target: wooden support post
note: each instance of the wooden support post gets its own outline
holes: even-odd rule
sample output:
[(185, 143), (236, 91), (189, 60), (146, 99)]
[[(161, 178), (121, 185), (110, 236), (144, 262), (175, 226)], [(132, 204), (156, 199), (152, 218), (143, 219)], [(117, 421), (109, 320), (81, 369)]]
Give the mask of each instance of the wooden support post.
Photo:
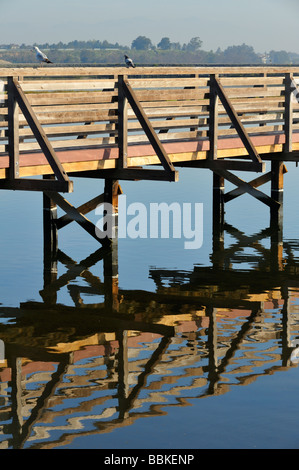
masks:
[(225, 185), (223, 177), (218, 175), (217, 173), (213, 172), (213, 237), (219, 237), (223, 230), (224, 216), (224, 185)]
[[(108, 235), (111, 240), (110, 248), (104, 259), (104, 272), (105, 294), (105, 305), (108, 310), (118, 310), (118, 205), (119, 185), (118, 180), (105, 179), (104, 198), (104, 203), (108, 203), (105, 207), (105, 217), (113, 233)], [(103, 230), (107, 230), (106, 226)]]
[[(44, 288), (51, 284), (57, 277), (57, 262), (58, 240), (58, 232), (56, 224), (57, 216), (57, 205), (43, 192), (43, 230), (44, 252)], [(43, 301), (48, 301), (51, 303), (56, 303), (56, 292), (53, 299), (53, 293)], [(55, 176), (51, 175), (46, 178), (53, 179)]]
[(281, 205), (276, 207), (272, 206), (270, 209), (270, 217), (271, 239), (271, 252), (272, 270), (277, 271), (281, 271), (283, 268), (283, 177), (285, 165), (282, 161), (271, 161), (271, 197)]
[(19, 108), (14, 91), (14, 81), (13, 77), (9, 77), (8, 80), (8, 138), (9, 160), (9, 178), (12, 180), (19, 178)]
[(283, 176), (285, 169), (283, 161), (271, 161), (271, 198), (279, 204), (270, 206), (270, 226), (276, 227), (276, 226), (282, 230), (283, 216)]

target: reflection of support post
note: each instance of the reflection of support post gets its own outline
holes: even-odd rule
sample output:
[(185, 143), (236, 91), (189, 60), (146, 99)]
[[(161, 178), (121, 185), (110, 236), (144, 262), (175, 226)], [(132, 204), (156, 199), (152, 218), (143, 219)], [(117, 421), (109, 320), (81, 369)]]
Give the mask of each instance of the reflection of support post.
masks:
[(209, 392), (213, 394), (216, 390), (217, 384), (216, 382), (217, 374), (218, 359), (217, 354), (217, 324), (216, 317), (217, 309), (210, 307), (206, 307), (206, 313), (209, 318), (208, 339), (207, 343), (208, 347), (209, 355), (209, 373), (208, 377), (209, 383)]
[(128, 368), (128, 345), (127, 341), (128, 339), (127, 335), (127, 331), (118, 331), (117, 337), (119, 345), (118, 354), (118, 388), (119, 410), (119, 418), (124, 419), (128, 417), (129, 413), (127, 406), (127, 401), (129, 389), (128, 378), (129, 371)]
[[(58, 239), (58, 232), (56, 224), (57, 216), (57, 206), (47, 195), (43, 194), (43, 229), (44, 251), (44, 287), (50, 284), (57, 278), (57, 261)], [(56, 293), (54, 298), (46, 300), (56, 303)], [(53, 176), (51, 179), (55, 177)]]
[(282, 366), (287, 367), (285, 366), (290, 366), (291, 342), (291, 329), (289, 311), (290, 300), (289, 295), (289, 290), (287, 286), (283, 286), (281, 289), (281, 295), (284, 302), (283, 307), (281, 311), (282, 315), (282, 335), (281, 339), (282, 355)]
[[(105, 218), (108, 219), (108, 224), (112, 229), (111, 240), (112, 240), (109, 252), (104, 256), (104, 271), (105, 293), (105, 303), (108, 309), (118, 310), (118, 206), (119, 184), (117, 180), (105, 179), (104, 199), (109, 205), (105, 207)], [(110, 210), (110, 214), (106, 212)], [(107, 229), (107, 225), (104, 229)]]
[(21, 378), (22, 370), (22, 359), (13, 357), (11, 360), (11, 395), (13, 416), (12, 417), (12, 433), (14, 438), (14, 442), (17, 444), (16, 448), (18, 448), (19, 443), (21, 439), (23, 423), (22, 404), (22, 387)]

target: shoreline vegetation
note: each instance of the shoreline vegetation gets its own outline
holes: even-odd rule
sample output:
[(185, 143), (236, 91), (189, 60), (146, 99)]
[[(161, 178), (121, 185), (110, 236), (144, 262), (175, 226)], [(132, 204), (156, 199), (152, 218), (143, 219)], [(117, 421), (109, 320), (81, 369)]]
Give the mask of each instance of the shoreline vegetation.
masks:
[(30, 45), (0, 44), (0, 65), (19, 64), (31, 64), (35, 62), (35, 54), (32, 49), (36, 45), (48, 55), (55, 64), (101, 64), (108, 65), (123, 64), (123, 58), (125, 53), (132, 57), (137, 65), (154, 65), (219, 64), (240, 64), (257, 65), (261, 64), (280, 65), (294, 65), (299, 64), (299, 53), (283, 51), (271, 51), (263, 53), (256, 53), (253, 47), (245, 44), (230, 46), (223, 50), (219, 46), (216, 51), (207, 51), (202, 48), (202, 40), (197, 37), (190, 39), (189, 43), (183, 44), (176, 42), (171, 42), (169, 38), (165, 37), (155, 46), (149, 38), (139, 35), (132, 43), (130, 47), (121, 45), (117, 43), (113, 44), (105, 40), (73, 41), (66, 43), (59, 42), (54, 44), (47, 43)]

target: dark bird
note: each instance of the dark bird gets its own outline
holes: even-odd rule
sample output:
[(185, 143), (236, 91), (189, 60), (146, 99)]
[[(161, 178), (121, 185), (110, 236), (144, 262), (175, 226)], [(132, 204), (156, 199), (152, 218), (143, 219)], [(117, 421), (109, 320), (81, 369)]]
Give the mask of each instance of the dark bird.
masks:
[(40, 51), (40, 49), (36, 46), (34, 46), (34, 50), (36, 51), (36, 59), (41, 63), (52, 63), (44, 53)]
[(130, 58), (126, 55), (124, 55), (125, 59), (125, 62), (128, 68), (129, 67), (135, 68), (135, 66), (132, 59)]

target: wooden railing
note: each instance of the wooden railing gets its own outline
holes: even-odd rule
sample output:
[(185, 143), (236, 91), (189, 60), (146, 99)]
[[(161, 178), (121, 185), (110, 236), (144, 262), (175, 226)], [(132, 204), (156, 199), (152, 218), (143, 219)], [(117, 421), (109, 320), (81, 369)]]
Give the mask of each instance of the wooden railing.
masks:
[(299, 143), (293, 144), (293, 134), (299, 131), (299, 104), (296, 98), (296, 82), (299, 78), (299, 67), (262, 67), (146, 67), (133, 69), (86, 67), (78, 68), (68, 67), (0, 69), (0, 122), (0, 157), (9, 154), (10, 160), (8, 175), (10, 180), (18, 179), (18, 155), (43, 151), (57, 179), (57, 190), (71, 191), (71, 183), (56, 155), (55, 151), (106, 147), (118, 149), (118, 160), (116, 165), (120, 178), (128, 168), (128, 147), (144, 144), (151, 144), (168, 180), (176, 180), (176, 172), (164, 146), (171, 142), (209, 141), (207, 161), (218, 160), (218, 143), (223, 139), (240, 137), (255, 171), (262, 171), (262, 160), (252, 141), (253, 136), (283, 135), (282, 151), (287, 152), (299, 149)]

